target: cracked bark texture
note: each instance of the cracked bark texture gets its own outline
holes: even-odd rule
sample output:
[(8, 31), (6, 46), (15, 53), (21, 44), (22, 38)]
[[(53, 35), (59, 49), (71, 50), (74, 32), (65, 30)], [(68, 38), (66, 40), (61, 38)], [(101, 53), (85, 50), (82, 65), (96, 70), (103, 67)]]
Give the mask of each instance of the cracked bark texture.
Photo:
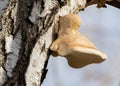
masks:
[(120, 0), (69, 0), (9, 0), (8, 5), (4, 9), (0, 19), (0, 70), (0, 86), (40, 86), (44, 79), (46, 75), (47, 71), (46, 67), (50, 55), (50, 51), (49, 48), (51, 44), (53, 41), (53, 28), (58, 19), (58, 15), (62, 16), (66, 14), (73, 13), (77, 13), (86, 7), (93, 4), (97, 4), (97, 7), (105, 7), (105, 3), (111, 5), (115, 7), (120, 8)]

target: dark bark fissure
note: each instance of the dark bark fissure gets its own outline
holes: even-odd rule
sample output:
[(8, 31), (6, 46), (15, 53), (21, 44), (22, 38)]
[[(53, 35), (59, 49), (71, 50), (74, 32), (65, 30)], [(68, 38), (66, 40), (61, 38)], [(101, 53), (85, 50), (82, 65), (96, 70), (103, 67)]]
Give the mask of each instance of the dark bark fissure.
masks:
[[(47, 66), (50, 54), (50, 52), (47, 53), (48, 55), (47, 59), (44, 65), (44, 69), (41, 71), (43, 72), (41, 77), (40, 86), (41, 86), (41, 85), (46, 77), (48, 71)], [(49, 51), (50, 51), (50, 50), (49, 49)]]
[(65, 5), (67, 4), (67, 0), (58, 0), (60, 8)]
[(5, 46), (5, 40), (3, 39), (1, 39), (0, 44), (2, 44), (1, 48), (0, 46), (1, 50), (0, 48), (1, 51), (0, 52), (1, 53), (5, 56), (4, 57), (0, 63), (0, 67), (1, 65), (5, 71), (6, 71), (4, 67), (4, 64), (6, 60), (8, 54), (4, 53), (5, 51), (6, 53)]
[[(44, 2), (45, 1), (41, 0), (41, 9), (43, 9), (44, 9)], [(43, 10), (41, 10), (40, 14), (42, 11)], [(37, 3), (37, 2), (36, 1), (36, 3)]]

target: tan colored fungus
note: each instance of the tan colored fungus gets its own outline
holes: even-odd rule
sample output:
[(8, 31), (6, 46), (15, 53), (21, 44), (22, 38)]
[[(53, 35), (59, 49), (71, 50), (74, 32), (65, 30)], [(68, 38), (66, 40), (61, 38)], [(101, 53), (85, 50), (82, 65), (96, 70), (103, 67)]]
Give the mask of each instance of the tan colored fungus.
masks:
[(99, 63), (105, 60), (106, 59), (106, 55), (97, 49), (94, 44), (79, 32), (78, 31), (79, 27), (81, 23), (80, 17), (78, 15), (74, 14), (70, 14), (66, 15), (62, 17), (60, 17), (58, 24), (57, 30), (56, 30), (58, 34), (58, 38), (54, 41), (50, 48), (54, 53), (57, 53), (54, 55), (57, 55), (65, 57), (67, 60), (69, 65), (74, 68), (80, 68), (85, 66), (89, 64), (95, 63)]

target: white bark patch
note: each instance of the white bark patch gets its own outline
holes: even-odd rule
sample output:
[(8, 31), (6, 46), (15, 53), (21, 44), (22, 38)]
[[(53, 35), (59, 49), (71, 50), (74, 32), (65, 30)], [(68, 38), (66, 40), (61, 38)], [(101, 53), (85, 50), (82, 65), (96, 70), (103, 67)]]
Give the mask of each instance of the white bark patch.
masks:
[(4, 86), (3, 85), (7, 78), (6, 75), (6, 73), (2, 67), (0, 67), (0, 86)]
[[(26, 79), (26, 86), (39, 86), (40, 84), (41, 77), (42, 73), (42, 69), (44, 68), (44, 64), (47, 58), (46, 59), (47, 55), (48, 54), (46, 54), (49, 47), (52, 41), (52, 36), (51, 38), (52, 34), (52, 27), (54, 26), (50, 27), (50, 28), (45, 35), (41, 36), (39, 40), (37, 42), (30, 57), (30, 63), (28, 67), (27, 71), (25, 75)], [(45, 49), (42, 51), (41, 51), (43, 46), (45, 45)]]
[(6, 47), (6, 53), (10, 53), (12, 44), (13, 38), (13, 36), (11, 34), (10, 36), (6, 37), (6, 44), (5, 49)]
[(69, 13), (75, 13), (76, 11), (80, 11), (77, 9), (81, 9), (85, 8), (86, 0), (68, 0), (68, 4), (67, 5), (62, 7), (59, 11), (58, 14), (61, 16), (63, 16)]
[(7, 72), (7, 76), (12, 77), (12, 73), (13, 69), (16, 65), (18, 58), (19, 50), (21, 46), (20, 47), (21, 43), (21, 30), (19, 30), (18, 33), (17, 33), (15, 38), (13, 40), (13, 36), (11, 35), (5, 38), (7, 39), (5, 39), (6, 43), (5, 46), (6, 52), (8, 55), (6, 61), (5, 68)]
[(38, 0), (37, 3), (35, 1), (34, 4), (31, 14), (29, 18), (31, 21), (31, 22), (35, 24), (37, 22), (35, 22), (38, 18), (43, 17), (44, 17), (49, 14), (51, 13), (51, 8), (52, 10), (55, 6), (56, 8), (57, 2), (56, 0), (44, 0), (45, 5), (44, 3), (44, 9), (42, 9), (42, 14), (41, 11), (41, 7), (40, 2), (42, 1), (39, 2)]

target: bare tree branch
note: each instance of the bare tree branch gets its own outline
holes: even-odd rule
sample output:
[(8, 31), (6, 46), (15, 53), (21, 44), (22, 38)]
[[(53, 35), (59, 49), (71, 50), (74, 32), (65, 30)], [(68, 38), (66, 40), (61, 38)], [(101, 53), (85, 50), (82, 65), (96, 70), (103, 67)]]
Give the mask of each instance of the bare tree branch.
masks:
[(107, 4), (120, 9), (120, 0), (114, 0), (110, 1), (106, 1), (106, 5)]
[(106, 4), (107, 4), (120, 9), (120, 0), (87, 0), (86, 6), (93, 5), (93, 4), (97, 4), (98, 9), (99, 8), (102, 7), (106, 7), (105, 3)]

